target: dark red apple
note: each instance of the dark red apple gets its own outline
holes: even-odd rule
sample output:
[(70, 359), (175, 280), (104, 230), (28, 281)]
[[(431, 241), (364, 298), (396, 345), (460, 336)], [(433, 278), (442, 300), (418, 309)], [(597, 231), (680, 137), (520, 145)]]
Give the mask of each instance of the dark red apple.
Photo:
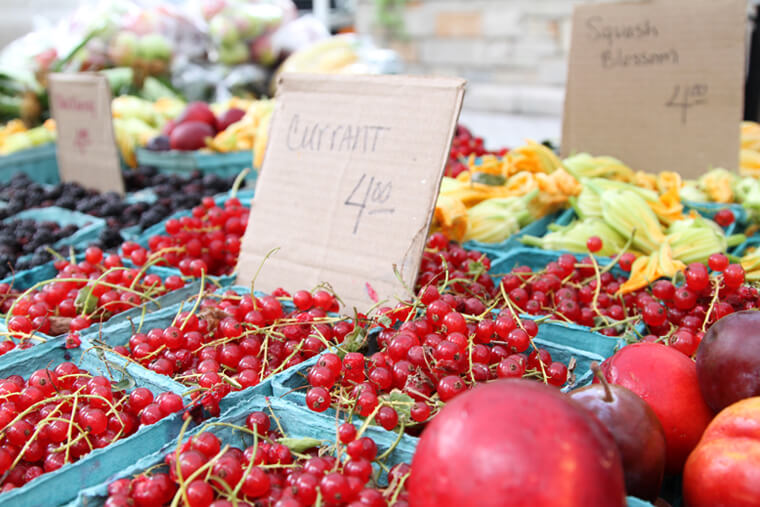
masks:
[(223, 131), (232, 124), (242, 119), (245, 114), (244, 110), (237, 108), (231, 108), (226, 111), (219, 116), (217, 120), (218, 127), (218, 131)]
[(163, 135), (170, 136), (174, 128), (176, 127), (177, 123), (173, 120), (168, 120), (164, 125), (162, 129), (161, 130), (161, 134)]
[(188, 122), (201, 122), (205, 123), (214, 129), (215, 133), (217, 129), (217, 121), (216, 117), (207, 104), (203, 102), (195, 101), (197, 102), (190, 102), (175, 120), (175, 124), (178, 125)]
[(215, 136), (215, 132), (208, 124), (196, 121), (191, 121), (179, 124), (174, 128), (170, 137), (170, 145), (172, 150), (196, 150), (206, 147), (206, 138)]
[[(569, 393), (570, 397), (590, 411), (611, 434), (616, 443), (621, 455), (625, 477), (626, 490), (628, 494), (651, 501), (656, 500), (660, 491), (664, 474), (666, 454), (666, 445), (664, 432), (656, 415), (649, 405), (632, 391), (624, 387), (607, 383), (606, 379), (602, 378), (601, 384), (595, 384), (580, 388)], [(598, 365), (591, 365), (601, 377)]]
[(709, 328), (699, 346), (696, 357), (696, 366), (700, 389), (708, 405), (716, 412), (740, 400), (760, 395), (760, 311), (740, 311), (721, 318)]
[(648, 403), (657, 416), (664, 430), (667, 448), (666, 459), (666, 474), (679, 474), (689, 454), (695, 447), (713, 415), (703, 398), (698, 384), (695, 363), (684, 354), (668, 346), (657, 343), (638, 343), (624, 347), (602, 363), (601, 369), (608, 382), (628, 388)]
[(413, 459), (411, 473), (408, 480), (409, 504), (418, 507), (458, 507), (469, 505), (482, 507), (511, 506), (540, 507), (625, 506), (625, 492), (621, 459), (613, 438), (589, 412), (558, 390), (534, 381), (510, 379), (491, 382), (459, 395), (449, 402), (423, 431)]

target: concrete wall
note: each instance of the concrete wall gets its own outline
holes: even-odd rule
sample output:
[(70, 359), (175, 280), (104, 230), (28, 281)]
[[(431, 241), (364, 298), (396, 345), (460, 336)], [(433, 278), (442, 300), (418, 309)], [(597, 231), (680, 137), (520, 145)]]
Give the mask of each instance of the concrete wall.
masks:
[(374, 0), (358, 0), (357, 28), (360, 33), (371, 34), (378, 43), (396, 49), (405, 60), (408, 73), (456, 75), (466, 78), (469, 82), (465, 105), (468, 109), (516, 113), (561, 115), (566, 69), (566, 59), (569, 48), (572, 10), (574, 5), (594, 0), (407, 0), (403, 13), (404, 37), (388, 37), (376, 21)]

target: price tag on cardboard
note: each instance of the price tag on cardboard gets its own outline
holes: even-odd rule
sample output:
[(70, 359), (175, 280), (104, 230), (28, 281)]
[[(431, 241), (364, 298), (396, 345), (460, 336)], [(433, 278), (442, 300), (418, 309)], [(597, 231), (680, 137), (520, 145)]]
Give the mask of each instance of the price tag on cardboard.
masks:
[(563, 125), (562, 150), (564, 156), (584, 151), (597, 155), (610, 155), (618, 158), (636, 170), (652, 171), (675, 170), (687, 177), (695, 177), (714, 167), (737, 169), (743, 102), (743, 84), (745, 60), (746, 0), (652, 0), (639, 3), (615, 3), (578, 6), (574, 12)]
[(462, 79), (397, 76), (336, 76), (285, 74), (281, 79), (267, 148), (237, 266), (238, 284), (249, 285), (254, 277), (256, 290), (271, 291), (281, 286), (290, 290), (310, 288), (327, 281), (346, 305), (364, 311), (379, 300), (408, 296), (404, 286), (413, 288), (432, 217), (446, 160), (461, 106), (465, 83)]
[(49, 79), (50, 103), (52, 115), (56, 122), (57, 132), (57, 156), (60, 176), (63, 181), (73, 181), (102, 192), (113, 191), (123, 194), (124, 190), (119, 156), (114, 135), (111, 110), (111, 93), (106, 77), (98, 74), (79, 73), (77, 74), (50, 74)]

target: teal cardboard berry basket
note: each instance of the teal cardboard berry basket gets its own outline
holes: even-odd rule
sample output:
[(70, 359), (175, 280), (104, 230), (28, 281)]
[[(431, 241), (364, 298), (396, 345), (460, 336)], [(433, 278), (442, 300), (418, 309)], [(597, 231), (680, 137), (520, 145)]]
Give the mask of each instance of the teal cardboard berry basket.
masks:
[(462, 246), (466, 249), (479, 251), (485, 253), (490, 259), (494, 260), (516, 248), (523, 246), (519, 239), (525, 235), (536, 236), (540, 237), (546, 234), (550, 225), (554, 223), (562, 225), (567, 225), (572, 219), (575, 213), (569, 209), (545, 216), (527, 225), (510, 237), (498, 243), (486, 243), (474, 240), (465, 242)]
[(76, 249), (82, 249), (88, 246), (99, 237), (106, 224), (104, 219), (63, 208), (52, 206), (51, 207), (27, 209), (5, 219), (4, 222), (10, 222), (16, 220), (30, 219), (39, 222), (54, 222), (63, 227), (74, 224), (78, 229), (75, 233), (56, 242), (52, 247), (70, 246)]
[[(81, 490), (97, 484), (124, 468), (126, 464), (134, 463), (145, 456), (154, 453), (178, 436), (183, 423), (181, 413), (175, 413), (151, 425), (142, 427), (131, 436), (114, 442), (103, 448), (93, 450), (74, 463), (67, 464), (55, 471), (44, 474), (23, 486), (0, 495), (0, 503), (5, 507), (45, 507), (63, 504), (75, 498)], [(139, 386), (148, 388), (155, 394), (169, 391), (180, 395), (182, 386), (135, 364), (127, 365), (115, 355), (105, 353), (101, 355), (82, 349), (67, 350), (61, 345), (55, 348), (47, 349), (37, 348), (26, 351), (18, 356), (13, 364), (6, 364), (0, 367), (0, 379), (16, 374), (26, 378), (37, 369), (52, 368), (65, 361), (73, 362), (93, 375), (101, 375), (111, 378), (120, 384), (128, 384), (127, 392)], [(83, 347), (88, 347), (85, 340)]]
[[(253, 437), (230, 426), (244, 426), (247, 415), (255, 411), (262, 411), (276, 418), (288, 438), (297, 439), (312, 439), (327, 445), (335, 444), (336, 434), (336, 420), (277, 399), (256, 398), (249, 401), (222, 415), (217, 419), (210, 420), (187, 433), (184, 440), (203, 431), (212, 432), (225, 444), (244, 448), (253, 444)], [(177, 448), (178, 438), (158, 452), (145, 457), (99, 484), (82, 491), (73, 505), (92, 507), (102, 506), (107, 498), (107, 485), (120, 478), (130, 478), (164, 462), (165, 455)], [(385, 462), (387, 467), (403, 462), (410, 463), (416, 444), (416, 439), (404, 435), (389, 454)], [(364, 434), (374, 440), (378, 447), (378, 455), (392, 447), (397, 438), (396, 434), (371, 426)], [(380, 475), (380, 483), (385, 483), (385, 473)], [(165, 472), (168, 470), (164, 467), (161, 471)]]
[[(166, 151), (153, 151), (142, 148), (138, 148), (136, 152), (137, 160), (139, 165), (156, 167), (160, 172), (186, 174), (196, 170), (206, 173), (215, 174), (221, 177), (234, 177), (244, 170), (253, 168), (253, 151), (249, 150), (226, 153), (218, 153), (198, 151), (180, 151), (176, 150)], [(255, 181), (258, 174), (256, 170), (251, 170), (246, 179), (250, 181)]]
[[(104, 322), (97, 322), (79, 332), (80, 336), (94, 335), (100, 333), (105, 324), (111, 319), (126, 322), (138, 321), (143, 315), (165, 308), (170, 307), (195, 296), (200, 291), (201, 285), (200, 280), (189, 280), (184, 287), (167, 293), (152, 300), (147, 300), (139, 306), (112, 316)], [(53, 280), (58, 273), (52, 261), (31, 269), (19, 272), (0, 281), (0, 283), (9, 284), (14, 291), (21, 292), (25, 291), (44, 281)], [(56, 341), (62, 341), (65, 334), (56, 336), (40, 333), (35, 333), (32, 343)], [(145, 272), (149, 274), (158, 274), (163, 280), (174, 271), (168, 272), (165, 268), (151, 267)], [(13, 360), (21, 350), (16, 347), (0, 357), (0, 364)], [(6, 317), (0, 317), (0, 335), (9, 338)], [(215, 281), (221, 286), (231, 282), (230, 277)], [(84, 255), (80, 254), (75, 260), (80, 261), (84, 259)]]
[(8, 155), (0, 156), (0, 182), (4, 183), (8, 181), (18, 172), (22, 172), (29, 176), (35, 182), (46, 184), (55, 184), (60, 182), (56, 153), (56, 143), (50, 143), (24, 150)]

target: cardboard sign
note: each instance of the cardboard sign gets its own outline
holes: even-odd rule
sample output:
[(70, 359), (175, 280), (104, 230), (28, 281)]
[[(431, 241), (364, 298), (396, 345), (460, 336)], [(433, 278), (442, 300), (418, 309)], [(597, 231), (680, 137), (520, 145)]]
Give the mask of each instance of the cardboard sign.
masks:
[(57, 130), (57, 156), (59, 171), (62, 181), (73, 181), (102, 192), (113, 191), (123, 194), (124, 190), (119, 157), (114, 136), (111, 109), (111, 93), (106, 77), (95, 74), (80, 73), (78, 74), (50, 74), (49, 79), (50, 103), (52, 115), (56, 122)]
[[(365, 311), (378, 300), (408, 296), (393, 270), (395, 264), (404, 283), (413, 289), (464, 92), (463, 79), (393, 76), (338, 76), (286, 74), (281, 79), (266, 152), (238, 262), (238, 284), (249, 285), (261, 266), (254, 285), (257, 290), (270, 291), (280, 286), (289, 290), (308, 289), (327, 281), (348, 307)], [(267, 253), (279, 249), (265, 261)]]
[(579, 5), (574, 12), (563, 125), (562, 150), (564, 156), (584, 151), (597, 155), (610, 155), (618, 158), (636, 170), (652, 171), (673, 170), (690, 177), (697, 176), (714, 167), (737, 169), (743, 102), (743, 81), (745, 61), (746, 0), (655, 0), (639, 3)]

